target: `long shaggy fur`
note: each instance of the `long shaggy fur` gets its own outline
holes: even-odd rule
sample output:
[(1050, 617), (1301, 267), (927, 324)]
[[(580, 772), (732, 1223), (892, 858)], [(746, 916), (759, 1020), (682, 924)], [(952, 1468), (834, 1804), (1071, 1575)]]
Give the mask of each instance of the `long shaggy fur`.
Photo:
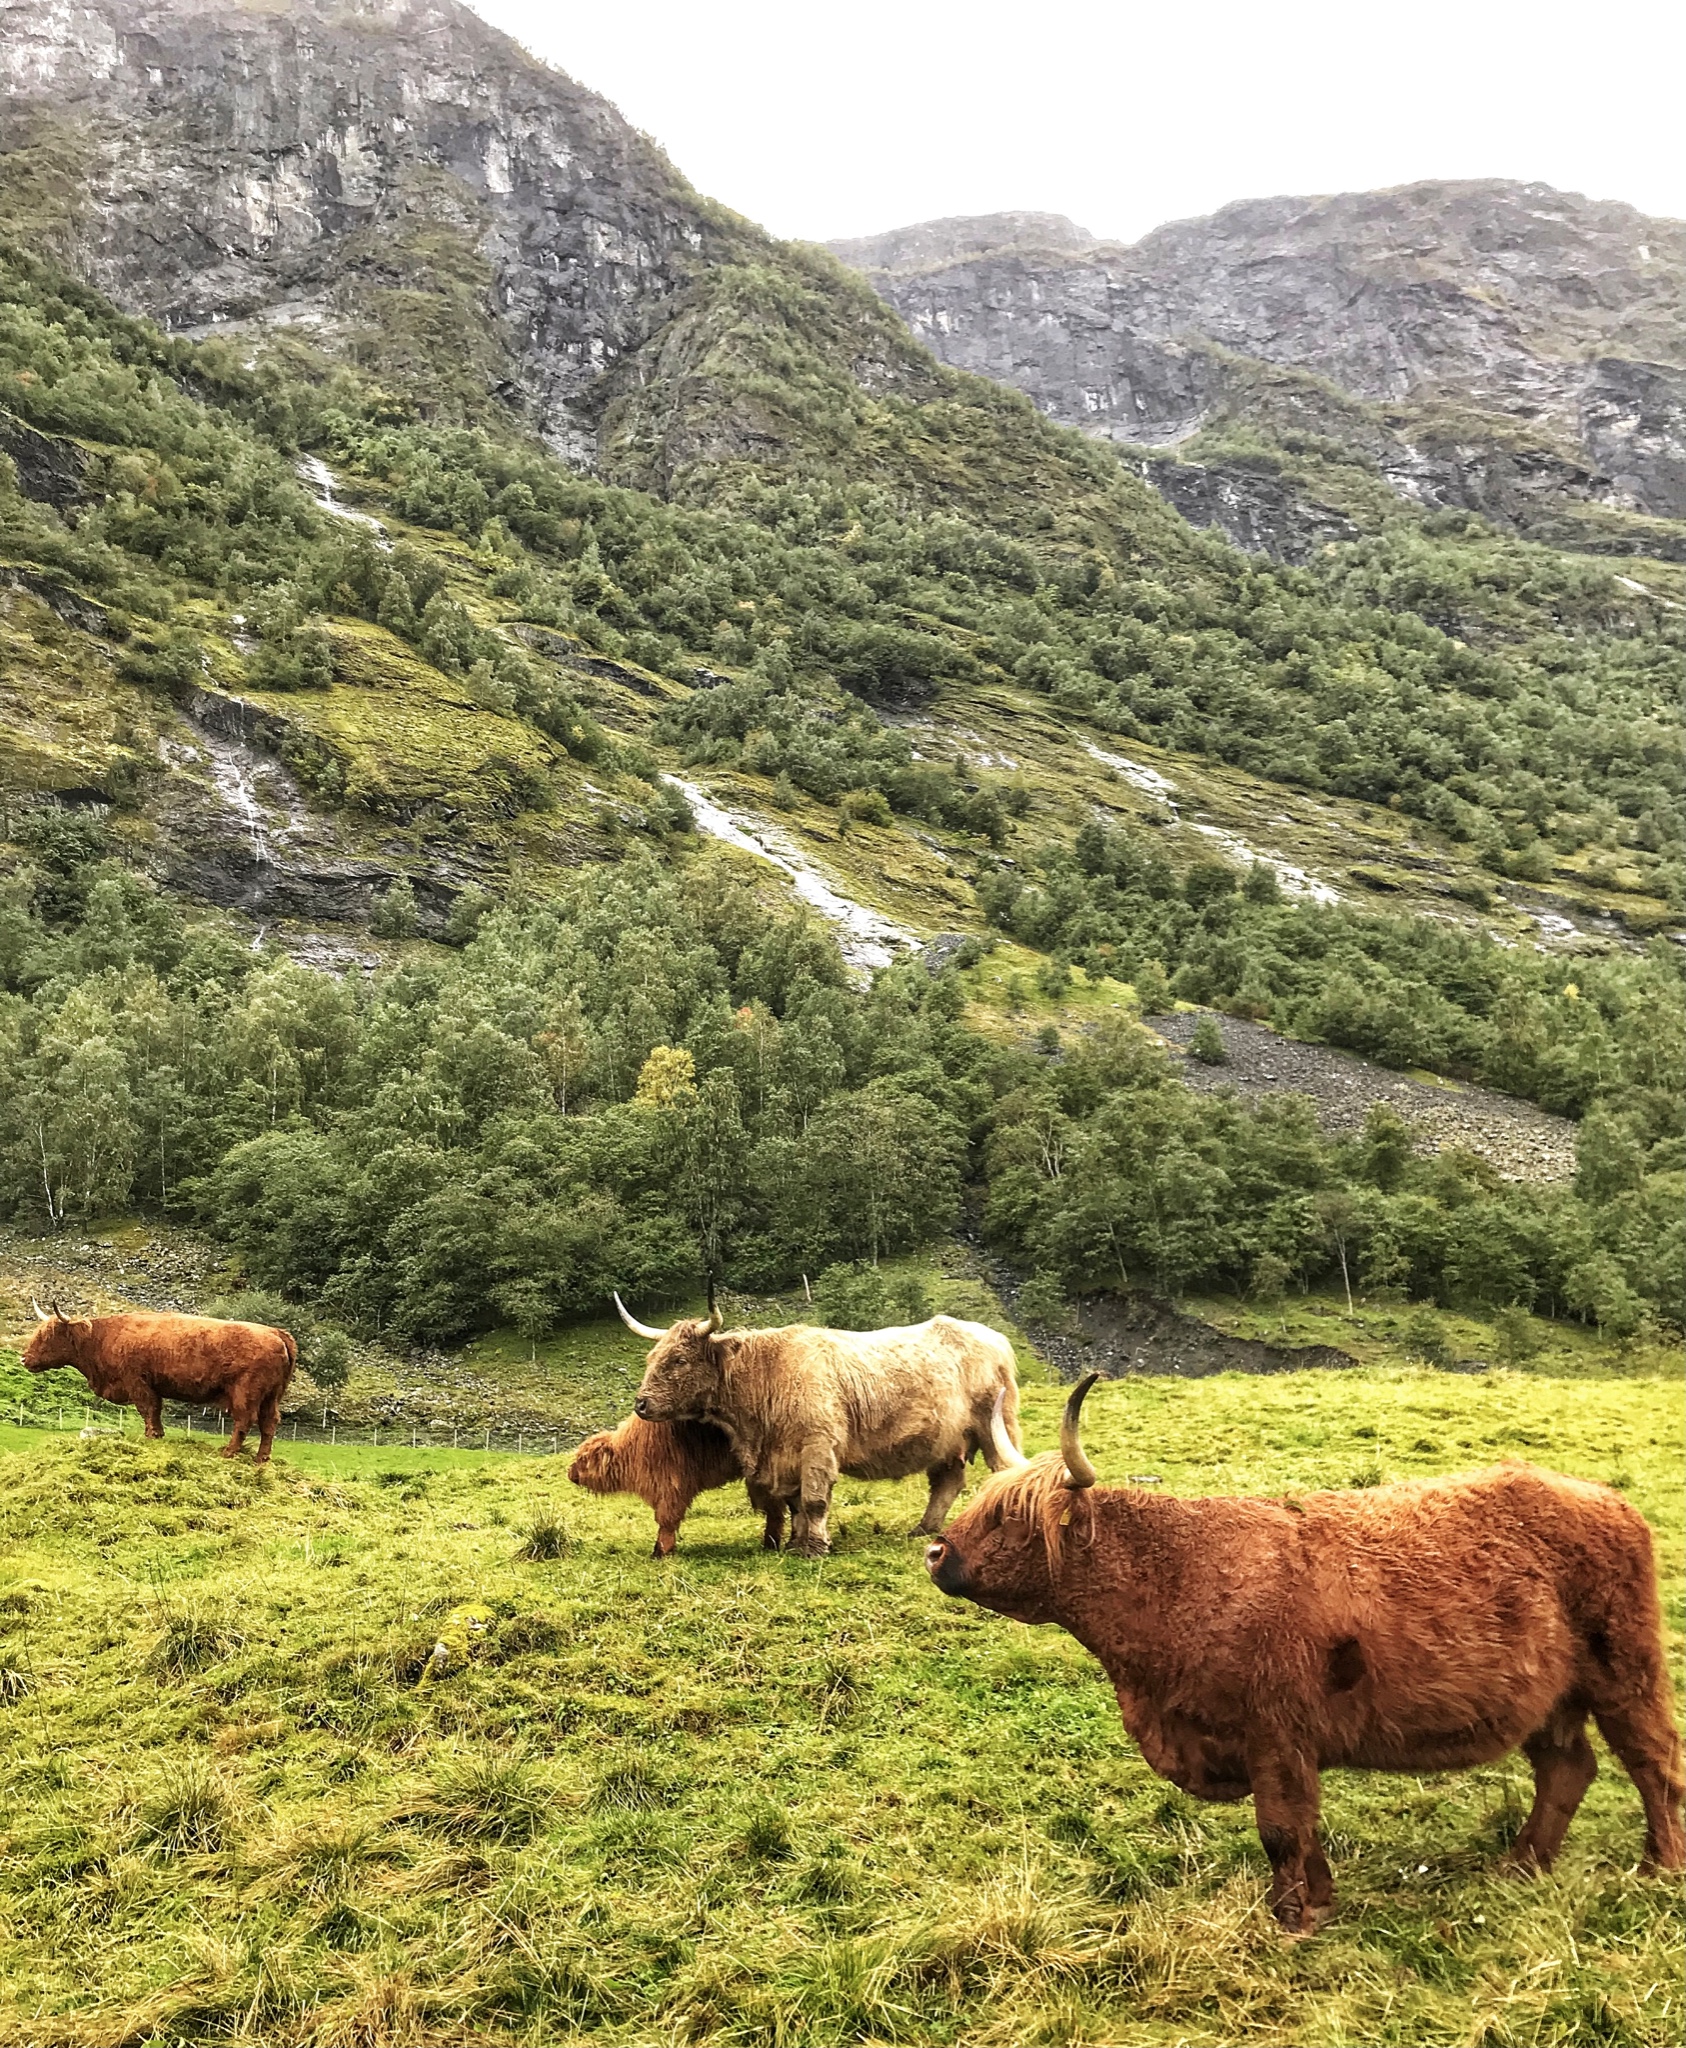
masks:
[(639, 1411), (653, 1419), (705, 1419), (725, 1429), (753, 1486), (790, 1507), (794, 1548), (816, 1555), (828, 1549), (827, 1516), (832, 1488), (839, 1473), (866, 1480), (899, 1479), (923, 1470), (931, 1484), (921, 1531), (938, 1529), (963, 1484), (966, 1462), (977, 1451), (996, 1466), (990, 1418), (999, 1393), (1007, 1435), (1018, 1441), (1018, 1395), (1012, 1347), (1005, 1337), (982, 1325), (939, 1315), (922, 1324), (866, 1333), (803, 1327), (715, 1334), (705, 1322), (678, 1323), (653, 1347), (639, 1392)]
[(1646, 1861), (1672, 1869), (1686, 1864), (1680, 1809), (1686, 1785), (1663, 1649), (1650, 1533), (1642, 1517), (1616, 1492), (1516, 1462), (1460, 1478), (1285, 1498), (1166, 1499), (1124, 1488), (1070, 1489), (1057, 1454), (992, 1481), (927, 1556), (937, 1586), (1025, 1622), (1061, 1624), (1099, 1658), (1113, 1682), (1125, 1724), (1153, 1768), (1194, 1795), (1219, 1801), (1251, 1795), (1273, 1871), (1273, 1908), (1287, 1927), (1310, 1928), (1332, 1908), (1332, 1882), (1317, 1838), (1318, 1772), (1336, 1766), (1419, 1772), (1474, 1766), (1522, 1747), (1536, 1772), (1535, 1807), (1510, 1854), (1523, 1867), (1549, 1866), (1596, 1768), (1583, 1726), (1590, 1714), (1634, 1781), (1646, 1809)]
[(622, 1422), (614, 1431), (596, 1434), (581, 1444), (569, 1466), (570, 1481), (600, 1495), (631, 1494), (643, 1499), (657, 1517), (656, 1556), (670, 1555), (676, 1546), (677, 1531), (698, 1493), (732, 1484), (744, 1475), (725, 1433), (707, 1424), (648, 1422), (635, 1416)]
[(99, 1399), (136, 1406), (148, 1437), (162, 1436), (162, 1404), (165, 1398), (220, 1409), (231, 1417), (231, 1435), (223, 1455), (238, 1456), (249, 1430), (260, 1430), (257, 1463), (267, 1462), (280, 1415), (280, 1404), (296, 1365), (297, 1345), (289, 1332), (268, 1326), (177, 1314), (140, 1312), (85, 1319), (54, 1316), (39, 1325), (22, 1358), (32, 1372), (68, 1365), (78, 1370)]

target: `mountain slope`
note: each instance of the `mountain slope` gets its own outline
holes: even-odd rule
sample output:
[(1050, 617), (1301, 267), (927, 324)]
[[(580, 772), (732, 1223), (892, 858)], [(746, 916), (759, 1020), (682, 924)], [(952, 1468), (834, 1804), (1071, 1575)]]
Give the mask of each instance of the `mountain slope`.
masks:
[[(1049, 217), (1008, 215), (938, 223), (832, 246), (862, 270), (941, 359), (1023, 388), (1046, 414), (1125, 445), (1184, 448), (1191, 457), (1252, 432), (1277, 459), (1311, 455), (1358, 465), (1408, 503), (1467, 507), (1571, 544), (1679, 558), (1686, 537), (1656, 523), (1686, 520), (1686, 226), (1537, 186), (1481, 181), (1418, 185), (1380, 193), (1244, 202), (1201, 220), (1165, 226), (1129, 248), (1103, 244)], [(1154, 475), (1185, 508), (1199, 486), (1156, 467)]]
[[(1358, 1218), (1359, 1279), (1499, 1303), (1538, 1297), (1622, 1330), (1675, 1309), (1674, 949), (1658, 942), (1682, 906), (1678, 707), (1686, 582), (1664, 562), (1629, 577), (1470, 522), (1398, 515), (1284, 570), (1195, 531), (1109, 447), (1044, 417), (1023, 394), (936, 362), (863, 280), (823, 251), (778, 244), (689, 196), (593, 101), (609, 143), (557, 175), (583, 207), (675, 208), (699, 238), (598, 317), (590, 262), (560, 281), (512, 249), (547, 204), (465, 176), (449, 113), (505, 73), (561, 122), (578, 95), (459, 10), (410, 5), (281, 12), (150, 4), (95, 14), (130, 25), (81, 101), (64, 65), (98, 41), (75, 10), (32, 13), (55, 37), (8, 120), (10, 227), (0, 277), (0, 1200), (53, 1218), (189, 1198), (265, 1284), (318, 1297), (351, 1324), (446, 1337), (502, 1316), (538, 1332), (600, 1300), (618, 1273), (673, 1297), (710, 1275), (768, 1284), (940, 1235), (971, 1204), (997, 1243), (1059, 1293), (1147, 1277), (1271, 1290), (1331, 1270), (1325, 1205)], [(1131, 1023), (1177, 998), (1589, 1117), (1586, 1188), (1506, 1189), (1485, 1165), (1412, 1163), (1409, 1138), (1324, 1139), (1298, 1110), (1195, 1101)], [(383, 143), (378, 250), (320, 199), (281, 256), (181, 224), (218, 149), (262, 169), (251, 126), (327, 179), (275, 79), (338, 93), (301, 21), (399, 107)], [(146, 317), (146, 266), (89, 284), (153, 220), (172, 253), (169, 318), (236, 278), (227, 319), (168, 333)], [(505, 318), (500, 276), (516, 294), (561, 292), (591, 346), (576, 360)], [(111, 183), (121, 120), (159, 204)], [(932, 945), (862, 985), (899, 941)], [(793, 910), (792, 890), (857, 946)]]

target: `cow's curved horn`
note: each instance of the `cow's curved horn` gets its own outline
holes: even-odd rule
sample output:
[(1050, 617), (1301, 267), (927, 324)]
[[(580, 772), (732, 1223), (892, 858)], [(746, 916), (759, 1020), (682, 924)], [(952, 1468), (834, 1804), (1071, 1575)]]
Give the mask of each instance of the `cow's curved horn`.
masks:
[(668, 1334), (666, 1330), (646, 1325), (638, 1321), (628, 1312), (617, 1291), (612, 1296), (620, 1318), (628, 1329), (639, 1336), (653, 1341), (661, 1339)]
[(56, 1318), (56, 1309), (50, 1312), (43, 1309), (38, 1302), (31, 1296), (31, 1306), (38, 1321), (44, 1323), (52, 1321)]
[(723, 1315), (718, 1307), (711, 1306), (709, 1314), (707, 1318), (705, 1334), (711, 1336), (719, 1332), (723, 1323)]
[(1090, 1373), (1074, 1387), (1069, 1397), (1062, 1419), (1060, 1441), (1065, 1468), (1065, 1483), (1068, 1488), (1085, 1489), (1096, 1484), (1098, 1474), (1082, 1448), (1079, 1432), (1080, 1412), (1086, 1396), (1101, 1375), (1097, 1373)]
[(1031, 1462), (1012, 1440), (1004, 1424), (1004, 1407), (1006, 1388), (1002, 1387), (997, 1391), (992, 1410), (990, 1427), (993, 1445), (1004, 1468), (1023, 1468)]

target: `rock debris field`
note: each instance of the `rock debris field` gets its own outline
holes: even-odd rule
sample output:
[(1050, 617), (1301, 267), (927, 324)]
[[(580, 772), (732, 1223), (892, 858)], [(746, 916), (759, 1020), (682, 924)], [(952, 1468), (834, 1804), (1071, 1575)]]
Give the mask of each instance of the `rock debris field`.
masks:
[(1311, 1098), (1323, 1130), (1337, 1133), (1359, 1130), (1372, 1104), (1384, 1103), (1396, 1110), (1416, 1131), (1420, 1149), (1436, 1152), (1462, 1147), (1490, 1163), (1506, 1181), (1567, 1181), (1575, 1171), (1575, 1123), (1493, 1090), (1461, 1084), (1420, 1081), (1345, 1052), (1285, 1039), (1259, 1025), (1227, 1017), (1218, 1018), (1228, 1056), (1226, 1065), (1207, 1065), (1186, 1055), (1186, 1048), (1203, 1013), (1183, 1013), (1144, 1020), (1170, 1046), (1182, 1079), (1191, 1087), (1210, 1093), (1228, 1088), (1249, 1099), (1291, 1091)]

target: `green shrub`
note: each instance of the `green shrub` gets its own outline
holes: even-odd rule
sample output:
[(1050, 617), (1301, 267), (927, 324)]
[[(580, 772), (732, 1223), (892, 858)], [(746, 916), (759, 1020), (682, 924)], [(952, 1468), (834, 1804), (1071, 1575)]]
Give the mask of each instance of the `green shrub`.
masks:
[(1189, 1041), (1188, 1052), (1191, 1057), (1209, 1066), (1228, 1065), (1229, 1055), (1221, 1028), (1216, 1019), (1205, 1015), (1197, 1023)]

